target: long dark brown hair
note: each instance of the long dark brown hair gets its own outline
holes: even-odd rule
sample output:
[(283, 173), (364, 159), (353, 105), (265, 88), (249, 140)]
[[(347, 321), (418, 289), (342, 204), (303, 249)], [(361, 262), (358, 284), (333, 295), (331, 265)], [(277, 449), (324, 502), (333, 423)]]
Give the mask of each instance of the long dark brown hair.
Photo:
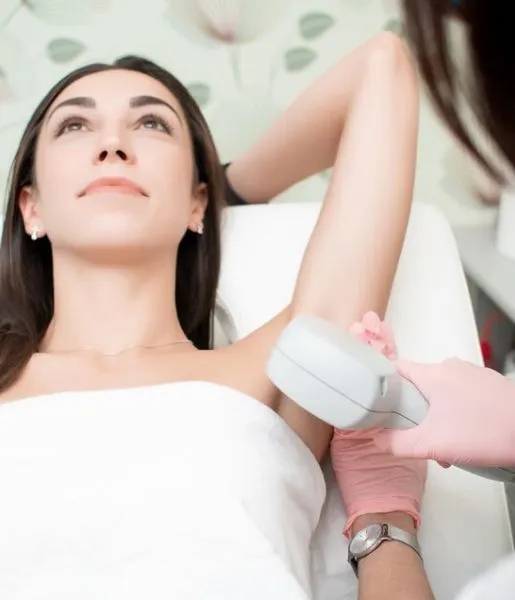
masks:
[[(500, 169), (478, 146), (471, 136), (459, 107), (461, 93), (477, 121), (502, 156), (511, 167), (515, 167), (515, 46), (513, 34), (515, 19), (515, 2), (508, 0), (402, 0), (406, 35), (420, 67), (420, 71), (437, 110), (455, 136), (497, 182), (504, 183), (504, 178)], [(460, 19), (465, 29), (469, 72), (464, 76), (456, 67), (448, 34), (448, 24), (450, 16)]]
[(193, 143), (194, 162), (196, 167), (195, 180), (206, 184), (209, 200), (205, 214), (203, 236), (187, 231), (178, 248), (176, 284), (176, 300), (178, 317), (185, 334), (198, 348), (205, 349), (211, 347), (213, 314), (220, 267), (220, 213), (225, 197), (225, 187), (223, 173), (211, 134), (198, 106), (186, 88), (172, 75), (152, 62), (139, 57), (126, 56), (111, 64), (94, 64), (83, 67), (67, 75), (52, 88), (36, 109), (26, 126), (13, 162), (9, 180), (6, 213), (0, 247), (0, 391), (7, 389), (19, 378), (32, 355), (36, 352), (53, 317), (54, 309), (52, 253), (50, 241), (45, 236), (34, 242), (26, 233), (18, 202), (20, 192), (24, 186), (36, 184), (35, 163), (36, 147), (41, 126), (49, 108), (60, 93), (75, 81), (87, 75), (114, 69), (122, 69), (143, 73), (161, 82), (175, 97), (183, 110)]

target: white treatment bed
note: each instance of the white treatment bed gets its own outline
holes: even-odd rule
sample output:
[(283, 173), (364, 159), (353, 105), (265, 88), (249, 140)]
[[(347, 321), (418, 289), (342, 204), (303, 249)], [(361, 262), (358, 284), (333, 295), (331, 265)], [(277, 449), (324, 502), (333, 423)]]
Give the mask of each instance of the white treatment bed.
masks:
[[(415, 203), (387, 314), (387, 319), (394, 328), (401, 356), (421, 361), (434, 362), (453, 355), (479, 363), (481, 359), (472, 309), (463, 272), (450, 226), (437, 208), (423, 203)], [(220, 303), (219, 322), (228, 339), (236, 339), (247, 334), (261, 325), (289, 302), (304, 249), (320, 208), (320, 203), (298, 202), (231, 208), (226, 211), (223, 228), (223, 261), (219, 295)], [(454, 600), (456, 594), (472, 578), (512, 550), (511, 536), (503, 485), (454, 469), (445, 470), (431, 463), (424, 505), (421, 541), (426, 566), (437, 600)], [(312, 543), (312, 574), (316, 600), (352, 600), (356, 598), (356, 581), (346, 561), (347, 543), (341, 534), (345, 518), (330, 465), (325, 465), (328, 493), (322, 517)]]

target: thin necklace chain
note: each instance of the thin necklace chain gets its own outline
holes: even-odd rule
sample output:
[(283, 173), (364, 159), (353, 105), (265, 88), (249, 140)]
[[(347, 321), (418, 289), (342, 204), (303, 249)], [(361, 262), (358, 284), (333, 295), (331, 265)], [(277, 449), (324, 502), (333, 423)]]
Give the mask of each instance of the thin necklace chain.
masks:
[(140, 349), (151, 350), (182, 344), (192, 344), (191, 340), (186, 339), (184, 340), (179, 340), (153, 345), (146, 345), (140, 344), (127, 347), (115, 352), (104, 352), (95, 348), (87, 347), (73, 349), (51, 350), (43, 351), (46, 353), (54, 354), (84, 352), (91, 352), (106, 356), (117, 356), (133, 349)]

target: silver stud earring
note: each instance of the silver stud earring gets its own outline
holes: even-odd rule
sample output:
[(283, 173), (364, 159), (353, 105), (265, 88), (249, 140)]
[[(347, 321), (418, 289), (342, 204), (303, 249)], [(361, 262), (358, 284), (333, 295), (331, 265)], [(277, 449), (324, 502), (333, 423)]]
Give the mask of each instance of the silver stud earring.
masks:
[(199, 223), (196, 230), (198, 235), (202, 235), (204, 230), (204, 228), (203, 223)]
[(40, 230), (38, 226), (34, 225), (31, 228), (30, 232), (30, 236), (32, 240), (32, 241), (36, 241), (39, 238), (40, 234)]

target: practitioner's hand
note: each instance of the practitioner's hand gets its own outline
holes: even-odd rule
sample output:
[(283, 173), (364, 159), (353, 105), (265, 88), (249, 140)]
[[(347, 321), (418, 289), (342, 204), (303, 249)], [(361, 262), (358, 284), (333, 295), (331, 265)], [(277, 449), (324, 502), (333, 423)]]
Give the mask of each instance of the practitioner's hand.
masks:
[(351, 325), (349, 331), (364, 342), (371, 346), (391, 360), (397, 359), (397, 350), (393, 332), (389, 325), (385, 322), (381, 320), (377, 314), (373, 312), (367, 312), (362, 320)]
[[(348, 517), (345, 533), (349, 535), (353, 524), (358, 517), (368, 514), (403, 513), (411, 516), (416, 527), (420, 520), (420, 508), (426, 480), (427, 462), (410, 458), (400, 458), (378, 448), (374, 442), (374, 436), (379, 430), (375, 429), (363, 430), (340, 430), (336, 428), (331, 447), (332, 462)], [(367, 313), (362, 321), (353, 325), (349, 330), (392, 360), (396, 357), (396, 349), (392, 331), (375, 313)]]
[(424, 364), (402, 361), (396, 363), (398, 371), (415, 385), (427, 399), (430, 406), (427, 416), (419, 426), (406, 430), (383, 430), (374, 438), (379, 447), (398, 456), (429, 458), (441, 463), (491, 467), (515, 465), (515, 384), (495, 371), (457, 359), (450, 359), (438, 364)]

